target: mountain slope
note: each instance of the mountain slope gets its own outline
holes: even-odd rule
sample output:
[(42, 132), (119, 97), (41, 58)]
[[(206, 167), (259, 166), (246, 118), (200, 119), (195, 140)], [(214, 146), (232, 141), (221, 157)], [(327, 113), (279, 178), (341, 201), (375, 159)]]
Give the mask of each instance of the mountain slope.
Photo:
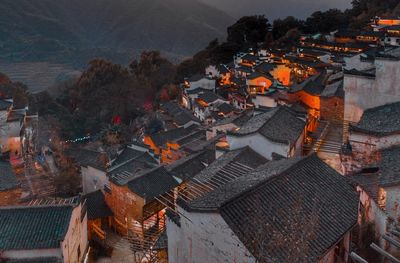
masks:
[(225, 11), (235, 17), (240, 17), (245, 15), (264, 14), (268, 19), (273, 20), (277, 18), (284, 18), (290, 15), (303, 19), (310, 15), (315, 11), (324, 10), (331, 8), (336, 8), (343, 9), (351, 7), (351, 0), (283, 0), (279, 1), (271, 0), (247, 0), (245, 5), (242, 0), (199, 0), (205, 3)]
[(0, 6), (0, 56), (11, 60), (44, 59), (57, 60), (61, 59), (68, 60), (77, 56), (83, 59), (92, 56), (108, 56), (120, 60), (137, 53), (144, 49), (158, 49), (166, 53), (177, 56), (183, 56), (190, 55), (207, 45), (213, 38), (224, 38), (226, 27), (233, 22), (231, 17), (220, 11), (195, 0), (51, 0), (1, 0)]

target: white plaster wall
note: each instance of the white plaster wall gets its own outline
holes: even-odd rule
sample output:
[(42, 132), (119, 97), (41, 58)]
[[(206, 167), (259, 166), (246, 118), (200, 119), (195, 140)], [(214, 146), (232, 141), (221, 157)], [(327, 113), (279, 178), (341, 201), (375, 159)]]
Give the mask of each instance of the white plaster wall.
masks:
[(345, 65), (345, 69), (349, 70), (354, 69), (361, 70), (365, 70), (370, 69), (374, 67), (374, 63), (371, 61), (372, 62), (366, 61), (362, 61), (360, 60), (361, 54), (356, 55), (351, 57), (344, 57)]
[[(385, 212), (380, 209), (373, 199), (369, 197), (367, 193), (360, 187), (358, 186), (356, 191), (360, 192), (360, 201), (368, 212), (367, 215), (367, 222), (374, 222), (375, 224), (375, 233), (376, 237), (381, 237), (381, 235), (385, 234), (388, 228), (388, 216)], [(386, 242), (381, 238), (379, 238), (380, 244), (378, 244), (382, 247), (384, 246)], [(361, 220), (361, 218), (358, 219)]]
[(345, 99), (345, 119), (351, 121), (358, 122), (365, 110), (379, 106), (400, 101), (400, 61), (383, 60), (377, 59), (375, 60), (376, 74), (376, 78), (374, 79), (359, 76), (345, 75), (344, 81)]
[(264, 96), (256, 95), (252, 102), (254, 103), (256, 108), (259, 108), (260, 106), (267, 107), (271, 107), (269, 108), (276, 107), (277, 107), (277, 102), (272, 98), (268, 96)]
[(386, 37), (384, 42), (386, 43), (384, 44), (395, 46), (400, 46), (399, 37)]
[[(61, 245), (64, 261), (66, 263), (80, 263), (84, 257), (86, 250), (88, 246), (87, 221), (87, 213), (81, 222), (81, 214), (82, 208), (80, 204), (72, 211), (71, 219), (68, 230), (63, 241)], [(80, 257), (78, 257), (78, 247), (80, 247)]]
[(388, 136), (380, 137), (376, 137), (365, 134), (358, 133), (352, 132), (350, 135), (350, 141), (355, 152), (371, 152), (377, 150), (382, 150), (390, 148), (396, 145), (400, 145), (400, 134), (396, 134)]
[(400, 186), (394, 186), (390, 187), (383, 187), (386, 192), (386, 213), (392, 218), (396, 220), (396, 222), (399, 222), (400, 216)]
[(179, 208), (177, 209), (187, 217), (190, 218), (191, 222), (181, 215), (181, 228), (168, 219), (167, 221), (168, 249), (169, 262), (178, 263), (203, 263), (207, 262), (212, 263), (251, 263), (255, 262), (254, 257), (250, 254), (242, 243), (232, 231), (223, 219), (218, 213), (189, 213)]
[(107, 178), (106, 172), (97, 169), (89, 166), (87, 167), (81, 167), (82, 183), (83, 189), (83, 193), (85, 194), (104, 189), (104, 185), (108, 185), (109, 183), (108, 176)]
[(283, 156), (288, 157), (289, 153), (289, 147), (288, 145), (276, 143), (269, 140), (263, 136), (258, 133), (253, 134), (239, 137), (236, 136), (228, 135), (227, 138), (231, 150), (239, 149), (247, 146), (251, 147), (254, 151), (258, 153), (267, 159), (271, 160), (274, 152)]
[(55, 248), (57, 249), (43, 249), (23, 250), (12, 250), (2, 251), (2, 257), (12, 259), (32, 259), (46, 257), (56, 257), (61, 259), (62, 257), (62, 252), (60, 248)]
[(7, 115), (6, 111), (1, 111), (0, 114), (0, 147), (3, 152), (10, 150), (10, 147), (13, 143), (14, 139), (19, 139), (20, 137), (21, 125), (19, 121), (9, 122), (6, 121)]
[(217, 136), (217, 132), (221, 132), (226, 133), (229, 131), (233, 131), (239, 127), (234, 124), (235, 123), (227, 123), (227, 124), (215, 126), (210, 128), (207, 132), (206, 134), (207, 136), (207, 140), (209, 140)]
[(220, 77), (220, 74), (216, 67), (217, 66), (211, 65), (209, 66), (205, 69), (205, 73), (206, 75), (214, 78), (214, 77), (216, 78)]
[(215, 80), (206, 78), (203, 78), (197, 81), (190, 82), (190, 86), (189, 90), (195, 89), (197, 88), (201, 88), (213, 91), (215, 90), (216, 82)]
[(320, 61), (324, 62), (325, 63), (329, 63), (331, 59), (331, 55), (329, 54), (325, 54), (327, 55), (323, 55), (319, 57)]

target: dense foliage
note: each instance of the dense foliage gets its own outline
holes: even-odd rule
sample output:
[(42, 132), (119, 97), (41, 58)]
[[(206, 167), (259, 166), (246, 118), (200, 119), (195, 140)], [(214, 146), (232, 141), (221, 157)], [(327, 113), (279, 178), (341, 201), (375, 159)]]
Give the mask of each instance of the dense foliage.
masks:
[[(131, 124), (136, 118), (153, 109), (153, 103), (163, 91), (167, 90), (166, 96), (174, 96), (174, 86), (167, 85), (173, 83), (175, 75), (175, 66), (156, 51), (149, 51), (143, 53), (138, 61), (133, 61), (129, 68), (101, 59), (92, 60), (79, 79), (73, 82), (61, 86), (56, 94), (51, 96), (46, 92), (31, 97), (31, 106), (35, 108), (41, 116), (51, 115), (56, 117), (60, 120), (62, 137), (71, 138), (88, 134), (98, 134), (106, 128), (117, 129), (113, 126), (119, 126), (117, 130), (123, 130)], [(166, 100), (170, 98), (162, 98)]]

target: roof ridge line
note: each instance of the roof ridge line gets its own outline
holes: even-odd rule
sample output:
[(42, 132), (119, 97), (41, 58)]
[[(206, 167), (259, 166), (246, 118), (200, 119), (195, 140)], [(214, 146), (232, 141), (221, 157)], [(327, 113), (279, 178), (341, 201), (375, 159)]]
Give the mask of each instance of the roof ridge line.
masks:
[[(311, 157), (311, 154), (310, 156), (304, 157), (290, 166), (279, 173), (273, 175), (267, 178), (261, 182), (238, 194), (237, 194), (228, 200), (222, 203), (220, 206), (219, 210), (224, 206), (233, 201), (234, 200), (245, 197), (246, 196), (251, 192), (261, 187), (265, 184), (271, 181), (276, 179), (280, 175), (287, 172), (292, 170), (296, 166)], [(255, 171), (253, 171), (249, 173), (253, 173)], [(290, 159), (285, 159), (288, 160)]]

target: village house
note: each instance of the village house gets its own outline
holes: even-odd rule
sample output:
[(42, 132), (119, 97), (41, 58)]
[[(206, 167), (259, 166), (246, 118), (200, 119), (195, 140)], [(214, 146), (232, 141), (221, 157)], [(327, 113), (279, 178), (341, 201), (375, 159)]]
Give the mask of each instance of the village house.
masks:
[(247, 100), (249, 95), (247, 93), (244, 88), (240, 88), (237, 92), (232, 92), (228, 94), (228, 98), (231, 104), (232, 105), (237, 109), (242, 111), (247, 109), (248, 107), (248, 105)]
[(358, 34), (358, 32), (357, 31), (343, 30), (338, 30), (334, 35), (334, 41), (338, 43), (354, 43), (356, 42), (356, 38)]
[(9, 162), (4, 161), (0, 159), (0, 206), (4, 206), (15, 205), (20, 201), (22, 190), (14, 172)]
[(99, 240), (104, 241), (106, 238), (105, 226), (109, 228), (112, 226), (112, 218), (113, 214), (111, 210), (106, 203), (104, 193), (100, 190), (98, 190), (82, 196), (82, 200), (85, 202), (87, 210), (87, 216), (88, 240)]
[(359, 122), (350, 125), (349, 140), (352, 146), (352, 150), (363, 155), (367, 155), (376, 150), (383, 150), (400, 144), (400, 126), (399, 122), (400, 106), (400, 102), (395, 102), (397, 103), (388, 104), (374, 108), (369, 109), (364, 112)]
[(323, 71), (309, 78), (302, 82), (292, 86), (288, 92), (287, 97), (290, 104), (300, 102), (308, 107), (310, 116), (316, 121), (319, 119), (334, 120), (338, 121), (343, 120), (344, 110), (344, 101), (343, 78), (343, 73), (339, 71), (335, 73), (327, 73), (327, 71)]
[(99, 152), (82, 148), (69, 148), (65, 150), (65, 155), (71, 160), (75, 163), (80, 171), (82, 179), (82, 189), (84, 194), (104, 189), (104, 185), (108, 185), (107, 169), (109, 165), (109, 159), (105, 152)]
[(200, 152), (192, 154), (177, 161), (170, 165), (166, 166), (167, 171), (176, 179), (180, 185), (179, 188), (181, 188), (195, 176), (210, 165), (216, 158), (214, 149), (206, 149)]
[(193, 106), (193, 111), (195, 116), (202, 121), (206, 121), (210, 116), (213, 111), (219, 111), (219, 106), (227, 102), (226, 100), (215, 93), (214, 92), (206, 91), (208, 92), (200, 93), (197, 98), (198, 99), (195, 99)]
[(296, 116), (295, 112), (292, 112), (287, 106), (282, 106), (270, 110), (265, 113), (260, 114), (253, 117), (239, 129), (235, 131), (228, 132), (227, 139), (230, 149), (234, 150), (249, 146), (255, 151), (266, 158), (271, 160), (274, 153), (287, 157), (300, 156), (302, 155), (303, 145), (306, 134), (306, 122)]
[(210, 139), (215, 137), (219, 134), (226, 134), (230, 131), (234, 131), (238, 129), (243, 125), (251, 118), (253, 113), (250, 111), (244, 111), (244, 112), (238, 115), (231, 116), (231, 117), (220, 120), (212, 124), (207, 130), (207, 140), (211, 140)]
[(372, 155), (376, 156), (376, 159), (371, 161), (369, 165), (363, 167), (361, 171), (350, 177), (360, 194), (359, 223), (362, 231), (359, 234), (361, 239), (370, 235), (372, 230), (373, 236), (372, 240), (377, 240), (380, 247), (385, 247), (387, 252), (397, 248), (391, 245), (383, 236), (393, 236), (393, 232), (400, 222), (400, 213), (399, 206), (400, 198), (399, 194), (400, 190), (400, 182), (398, 178), (398, 163), (400, 159), (400, 148), (397, 146), (395, 147), (379, 151)]
[(198, 74), (184, 80), (184, 85), (183, 85), (185, 90), (192, 90), (198, 88), (206, 89), (207, 90), (211, 91), (215, 91), (216, 85), (216, 80), (200, 74)]
[(240, 78), (245, 78), (254, 72), (252, 66), (242, 65), (241, 65), (236, 68), (235, 69), (235, 77)]
[(272, 78), (280, 83), (285, 86), (289, 86), (291, 83), (291, 78), (292, 70), (288, 65), (281, 63), (272, 63), (264, 62), (259, 64), (255, 67), (255, 71), (260, 73), (267, 74), (267, 76), (272, 76)]
[[(178, 263), (195, 262), (328, 262), (349, 262), (349, 253), (351, 245), (351, 231), (357, 225), (358, 195), (343, 177), (314, 155), (303, 158), (295, 158), (269, 162), (265, 164), (253, 162), (253, 171), (247, 162), (247, 166), (251, 170), (244, 173), (232, 167), (238, 167), (242, 160), (230, 162), (227, 169), (223, 164), (216, 167), (212, 164), (195, 178), (206, 185), (215, 185), (220, 176), (234, 179), (199, 193), (199, 188), (193, 188), (193, 192), (197, 190), (195, 197), (189, 199), (187, 194), (178, 198), (176, 211), (169, 211), (167, 219), (168, 251), (169, 261)], [(217, 161), (226, 159), (223, 155)], [(303, 253), (297, 253), (299, 248)]]
[(20, 153), (21, 149), (20, 134), (22, 123), (26, 113), (26, 109), (14, 109), (13, 106), (12, 99), (8, 99), (4, 100), (0, 99), (0, 150), (2, 153), (7, 152), (11, 152), (17, 155)]
[(368, 48), (368, 43), (364, 43), (358, 42), (359, 43), (348, 42), (344, 43), (319, 40), (314, 39), (310, 38), (306, 38), (301, 40), (300, 39), (300, 44), (302, 47), (311, 48), (332, 52), (337, 52), (349, 54), (353, 54), (360, 53), (362, 52)]
[(300, 57), (315, 59), (319, 60), (324, 63), (330, 63), (331, 58), (331, 54), (328, 52), (324, 52), (316, 50), (302, 48), (298, 50), (298, 53)]
[(253, 72), (253, 73), (247, 76), (246, 79), (246, 85), (248, 86), (249, 92), (252, 95), (260, 94), (264, 94), (274, 82), (274, 80), (272, 76), (268, 74), (265, 74), (257, 72)]
[[(193, 115), (194, 114), (187, 109), (181, 107), (178, 103), (174, 101), (170, 101), (161, 105), (161, 109), (160, 111), (163, 116), (162, 118), (164, 122), (164, 126), (167, 127), (177, 128), (181, 127), (186, 128), (192, 125), (200, 125), (201, 121)], [(166, 116), (170, 117), (171, 118), (167, 118)]]
[(250, 67), (250, 68), (254, 66), (259, 62), (259, 58), (255, 55), (251, 53), (238, 53), (234, 58), (234, 63), (236, 68), (237, 68), (241, 66)]
[(88, 247), (87, 228), (87, 218), (86, 209), (84, 205), (79, 202), (77, 204), (65, 205), (53, 205), (39, 206), (5, 207), (0, 207), (0, 249), (0, 260), (6, 260), (20, 262), (31, 262), (78, 263), (83, 262), (86, 257)]
[(144, 136), (144, 142), (155, 154), (159, 156), (160, 162), (164, 164), (168, 164), (173, 162), (187, 155), (187, 150), (186, 152), (185, 147), (195, 142), (198, 144), (200, 144), (206, 141), (206, 131), (197, 125), (193, 125), (187, 128), (183, 128), (183, 127), (167, 131), (163, 131), (153, 134)]
[(385, 45), (398, 46), (400, 46), (400, 25), (394, 25), (385, 28), (386, 34), (384, 40)]
[(174, 189), (178, 186), (178, 182), (168, 172), (164, 166), (156, 166), (155, 168), (139, 169), (133, 172), (122, 170), (115, 172), (110, 178), (110, 186), (106, 188), (105, 195), (105, 199), (113, 214), (112, 224), (116, 231), (134, 242), (144, 242), (145, 247), (156, 237), (161, 234), (164, 229), (164, 213), (165, 206), (164, 202), (168, 203), (173, 202), (173, 195)]
[(386, 41), (385, 40), (385, 33), (381, 31), (362, 31), (357, 34), (356, 39), (359, 42), (364, 42), (372, 44), (379, 46)]
[[(373, 68), (367, 70), (349, 69), (345, 70), (344, 82), (345, 98), (345, 115), (344, 119), (351, 122), (358, 122), (363, 114), (365, 110), (383, 105), (400, 101), (400, 91), (398, 83), (399, 83), (400, 69), (399, 65), (400, 57), (400, 48), (386, 50), (384, 53), (378, 52), (375, 56), (373, 63)], [(368, 62), (361, 61), (358, 63), (362, 65), (366, 64), (369, 65), (372, 63)]]
[(381, 26), (387, 26), (400, 25), (400, 18), (397, 16), (383, 16), (381, 17), (375, 17), (373, 20), (376, 25)]
[(227, 66), (222, 64), (216, 65), (218, 66), (212, 65), (208, 66), (205, 70), (206, 74), (207, 75), (211, 78), (219, 80), (218, 81), (220, 86), (227, 85), (231, 84), (230, 83), (230, 80), (232, 75), (231, 72)]

